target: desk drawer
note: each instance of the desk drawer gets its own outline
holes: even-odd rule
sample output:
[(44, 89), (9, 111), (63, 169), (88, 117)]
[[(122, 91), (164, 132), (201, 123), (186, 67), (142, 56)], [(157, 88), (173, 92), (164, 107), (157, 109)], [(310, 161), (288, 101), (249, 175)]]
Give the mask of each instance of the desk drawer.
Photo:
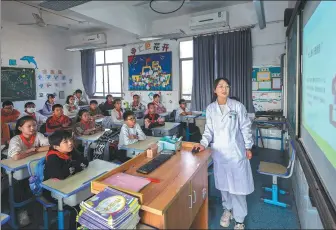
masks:
[(178, 134), (178, 127), (176, 127), (172, 129), (168, 131), (168, 130), (153, 129), (152, 132), (153, 136), (158, 137), (168, 136), (172, 136), (176, 134)]

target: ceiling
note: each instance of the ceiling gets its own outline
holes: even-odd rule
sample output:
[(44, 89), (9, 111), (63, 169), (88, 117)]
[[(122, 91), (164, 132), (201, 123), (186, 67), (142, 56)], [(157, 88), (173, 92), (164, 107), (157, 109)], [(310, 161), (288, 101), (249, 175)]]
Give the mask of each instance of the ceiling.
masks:
[[(42, 18), (47, 24), (51, 24), (68, 27), (71, 29), (65, 32), (75, 34), (111, 30), (115, 32), (122, 30), (127, 32), (134, 36), (134, 34), (139, 35), (150, 33), (152, 21), (162, 19), (179, 16), (187, 14), (196, 14), (202, 11), (220, 8), (247, 2), (248, 1), (206, 1), (186, 0), (181, 8), (176, 12), (169, 14), (160, 14), (153, 11), (149, 6), (150, 0), (142, 1), (90, 1), (63, 11), (55, 11), (48, 9), (42, 9)], [(32, 13), (38, 13), (40, 8), (39, 4), (43, 1), (1, 1), (1, 16), (3, 20), (18, 23), (26, 23), (35, 22)], [(181, 4), (183, 0), (176, 0), (172, 1), (154, 1), (152, 7), (159, 11), (171, 11), (178, 8)], [(53, 27), (45, 29), (61, 30)]]

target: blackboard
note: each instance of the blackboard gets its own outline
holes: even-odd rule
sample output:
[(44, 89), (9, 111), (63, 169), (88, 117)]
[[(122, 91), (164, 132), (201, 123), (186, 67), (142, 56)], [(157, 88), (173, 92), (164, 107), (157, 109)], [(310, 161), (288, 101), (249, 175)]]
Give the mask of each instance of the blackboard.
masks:
[(1, 67), (1, 100), (3, 101), (8, 100), (13, 101), (36, 100), (36, 84), (35, 69), (31, 68), (25, 68), (5, 67)]
[(297, 49), (297, 38), (298, 34), (297, 25), (297, 19), (295, 19), (289, 34), (288, 39), (288, 43), (287, 66), (287, 118), (291, 129), (295, 134), (296, 130), (296, 92), (297, 66), (297, 56), (298, 58)]

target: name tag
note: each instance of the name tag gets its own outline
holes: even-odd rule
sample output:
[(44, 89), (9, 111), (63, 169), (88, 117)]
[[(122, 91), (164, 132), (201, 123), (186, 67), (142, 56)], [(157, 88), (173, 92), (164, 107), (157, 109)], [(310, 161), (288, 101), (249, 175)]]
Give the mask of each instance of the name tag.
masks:
[(234, 119), (236, 119), (237, 116), (237, 112), (233, 111), (230, 111), (229, 114), (229, 118)]

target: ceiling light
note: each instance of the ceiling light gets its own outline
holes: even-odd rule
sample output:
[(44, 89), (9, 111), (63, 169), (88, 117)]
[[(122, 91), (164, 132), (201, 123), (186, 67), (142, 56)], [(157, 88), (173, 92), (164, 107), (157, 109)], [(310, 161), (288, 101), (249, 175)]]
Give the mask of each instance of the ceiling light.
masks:
[(150, 41), (162, 39), (164, 37), (142, 37), (137, 39), (140, 39), (138, 40), (145, 41)]

